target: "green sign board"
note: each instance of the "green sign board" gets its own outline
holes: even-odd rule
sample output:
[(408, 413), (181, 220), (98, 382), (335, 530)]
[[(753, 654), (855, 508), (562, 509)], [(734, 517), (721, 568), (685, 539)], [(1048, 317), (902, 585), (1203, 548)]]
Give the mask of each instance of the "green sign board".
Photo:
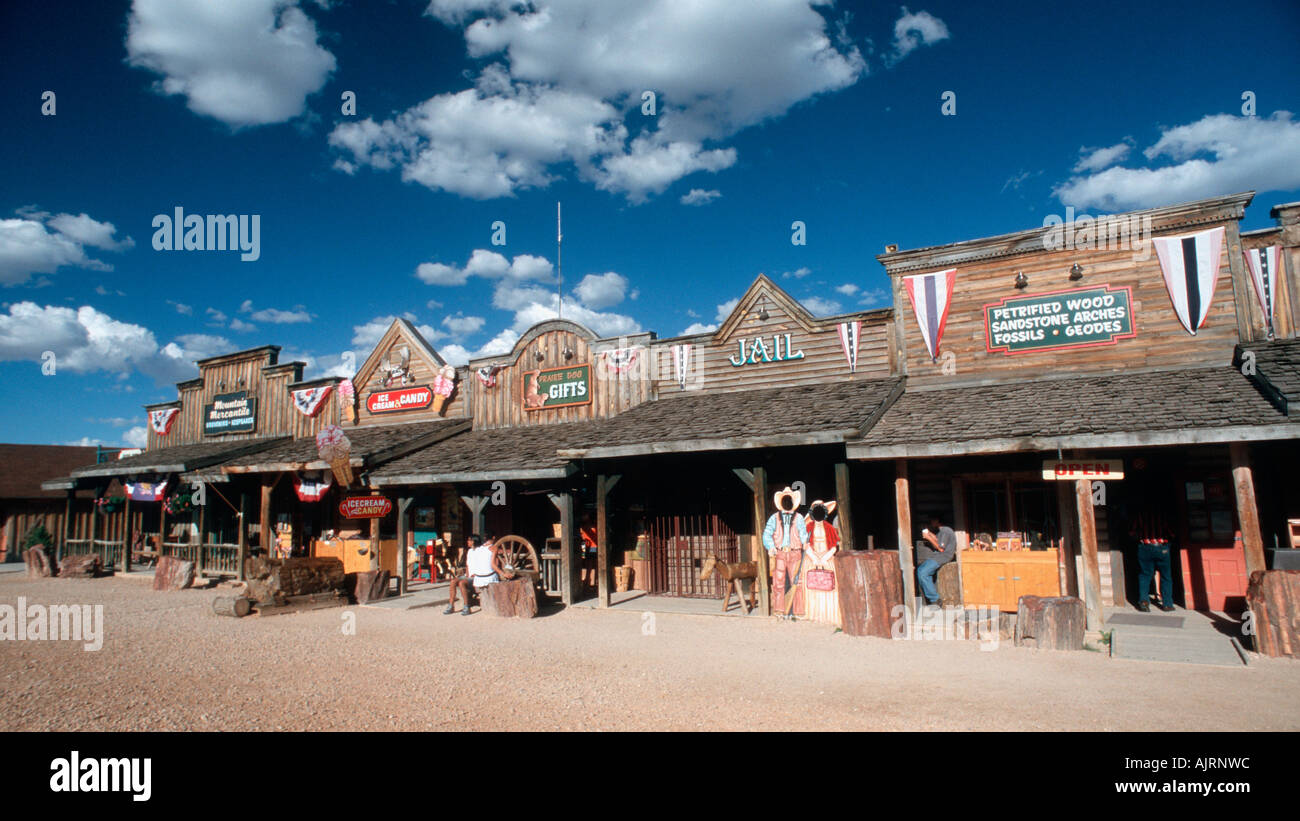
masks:
[(591, 369), (589, 364), (574, 366), (523, 372), (523, 390), (524, 406), (527, 411), (569, 406), (589, 404), (592, 400), (591, 381)]
[(1114, 344), (1119, 339), (1130, 338), (1136, 335), (1131, 305), (1131, 293), (1128, 287), (1113, 288), (1105, 286), (1077, 289), (1007, 298), (984, 306), (987, 351), (1010, 354)]
[(247, 391), (215, 395), (213, 404), (205, 405), (203, 428), (205, 435), (249, 432), (254, 431), (256, 422), (256, 398), (249, 396)]

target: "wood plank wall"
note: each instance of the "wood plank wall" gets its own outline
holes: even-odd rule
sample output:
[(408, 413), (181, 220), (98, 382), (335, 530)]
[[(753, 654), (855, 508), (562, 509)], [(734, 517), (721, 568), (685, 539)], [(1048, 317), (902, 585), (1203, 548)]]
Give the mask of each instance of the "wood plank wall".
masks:
[[(496, 386), (488, 388), (472, 377), (474, 429), (553, 424), (611, 417), (647, 400), (650, 395), (650, 368), (639, 367), (620, 373), (606, 367), (602, 358), (592, 350), (592, 340), (573, 330), (557, 328), (545, 331), (513, 352), (515, 358), (498, 372)], [(523, 374), (528, 371), (580, 365), (591, 364), (592, 401), (585, 405), (526, 411), (523, 406)], [(573, 350), (573, 357), (567, 360), (562, 354), (566, 349)]]
[[(1219, 260), (1219, 276), (1207, 320), (1195, 336), (1188, 333), (1175, 315), (1153, 247), (1145, 260), (1133, 260), (1133, 250), (1060, 250), (918, 270), (893, 274), (904, 335), (909, 385), (945, 383), (953, 385), (988, 380), (1026, 380), (1068, 373), (1107, 373), (1146, 368), (1228, 364), (1238, 337), (1233, 285), (1229, 265), (1230, 242), (1225, 241)], [(1103, 285), (1131, 287), (1137, 336), (1111, 345), (1074, 349), (1009, 354), (987, 352), (983, 306), (1004, 299), (1076, 288), (1093, 288)], [(956, 279), (947, 324), (940, 346), (940, 359), (936, 364), (929, 359), (910, 301), (897, 282), (902, 276), (948, 269), (956, 267)], [(1084, 268), (1083, 280), (1072, 282), (1067, 278), (1071, 267), (1076, 261)], [(943, 374), (943, 352), (953, 352), (955, 373)], [(1014, 288), (1016, 272), (1023, 271), (1030, 282), (1025, 289)], [(1214, 227), (1181, 228), (1178, 234)], [(1218, 223), (1229, 226), (1229, 240), (1236, 223)]]
[[(151, 449), (209, 441), (229, 441), (288, 434), (292, 427), (292, 416), (302, 416), (294, 408), (286, 386), (296, 378), (295, 368), (288, 364), (271, 369), (269, 373), (264, 373), (263, 368), (271, 363), (271, 353), (264, 352), (257, 355), (230, 361), (217, 362), (201, 367), (199, 379), (181, 383), (178, 390), (181, 409), (167, 436), (160, 437), (148, 426), (147, 449)], [(213, 402), (215, 395), (243, 391), (257, 399), (256, 426), (253, 432), (204, 437), (202, 427), (204, 408)]]
[[(364, 364), (354, 379), (358, 405), (357, 424), (390, 424), (407, 421), (423, 421), (446, 418), (463, 418), (467, 416), (466, 381), (472, 374), (467, 367), (458, 368), (456, 386), (449, 401), (439, 413), (431, 408), (374, 414), (366, 409), (366, 397), (375, 392), (398, 390), (405, 387), (431, 387), (442, 366), (422, 352), (420, 345), (406, 337), (396, 323), (375, 348), (380, 356)], [(396, 379), (387, 389), (383, 385), (390, 354), (398, 349), (405, 344), (410, 350), (410, 378), (405, 386)]]
[[(1300, 329), (1300, 317), (1296, 317), (1296, 309), (1300, 304), (1295, 291), (1294, 277), (1284, 267), (1277, 277), (1278, 291), (1274, 296), (1274, 319), (1275, 339), (1293, 338)], [(1282, 228), (1264, 233), (1255, 233), (1241, 238), (1243, 250), (1258, 249), (1274, 245), (1282, 245)], [(1253, 340), (1267, 340), (1267, 334), (1262, 310), (1255, 306), (1249, 317)], [(1248, 296), (1251, 300), (1258, 301), (1253, 282), (1250, 280)], [(1286, 257), (1288, 253), (1284, 246), (1282, 258)], [(1291, 263), (1294, 267), (1300, 260), (1296, 259)], [(1296, 253), (1296, 249), (1291, 249), (1291, 253)]]
[[(726, 392), (848, 380), (853, 378), (868, 379), (889, 377), (891, 370), (889, 335), (893, 317), (887, 310), (852, 317), (862, 319), (856, 374), (851, 373), (839, 338), (837, 321), (819, 322), (811, 333), (781, 305), (769, 300), (766, 305), (770, 318), (761, 321), (752, 310), (725, 338), (691, 340), (691, 371), (684, 390), (676, 379), (672, 348), (684, 340), (665, 340), (654, 345), (655, 389), (659, 399), (693, 390)], [(774, 354), (773, 336), (779, 334), (784, 349), (786, 332), (794, 349), (804, 353), (803, 359), (755, 363), (736, 366), (730, 361), (731, 357), (739, 358), (739, 341), (744, 337), (747, 350), (757, 336), (763, 338), (765, 346)]]

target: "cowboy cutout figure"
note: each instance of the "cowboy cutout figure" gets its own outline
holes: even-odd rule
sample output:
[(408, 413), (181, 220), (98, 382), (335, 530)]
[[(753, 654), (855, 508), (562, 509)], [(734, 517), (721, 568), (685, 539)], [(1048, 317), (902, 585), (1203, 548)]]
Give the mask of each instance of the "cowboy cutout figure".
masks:
[(806, 521), (807, 531), (807, 542), (804, 567), (805, 609), (806, 616), (809, 620), (841, 626), (841, 621), (834, 559), (840, 542), (840, 537), (837, 529), (831, 520), (837, 506), (835, 501), (826, 502), (817, 499), (811, 503)]
[(804, 615), (803, 563), (808, 531), (803, 516), (797, 512), (802, 501), (800, 493), (788, 486), (774, 494), (774, 503), (777, 510), (768, 520), (762, 535), (763, 546), (768, 552), (773, 570), (772, 593), (772, 611), (786, 619)]

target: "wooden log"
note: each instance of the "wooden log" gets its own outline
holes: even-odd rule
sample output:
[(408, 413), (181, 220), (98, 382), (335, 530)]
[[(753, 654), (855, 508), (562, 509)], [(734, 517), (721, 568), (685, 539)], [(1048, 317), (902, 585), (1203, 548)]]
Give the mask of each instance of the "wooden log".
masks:
[(843, 630), (846, 635), (891, 638), (893, 621), (901, 617), (903, 601), (902, 575), (899, 568), (898, 555), (891, 551), (848, 551), (837, 553), (835, 559), (836, 575), (840, 588), (839, 600)]
[(915, 569), (913, 559), (911, 510), (907, 459), (896, 459), (895, 464), (896, 519), (898, 544), (897, 555), (902, 580), (904, 603), (909, 609), (913, 608), (916, 599), (915, 592)]
[(334, 557), (310, 557), (279, 559), (258, 556), (247, 559), (245, 563), (245, 574), (247, 582), (247, 594), (260, 604), (282, 604), (290, 597), (319, 593), (343, 591), (346, 580), (342, 561)]
[(97, 553), (81, 555), (76, 555), (65, 557), (59, 570), (58, 576), (62, 578), (95, 578), (101, 575), (103, 569), (101, 556)]
[(36, 545), (23, 552), (23, 556), (27, 569), (28, 578), (44, 578), (56, 576), (58, 572), (58, 568), (47, 547), (43, 545)]
[(507, 618), (533, 618), (537, 612), (537, 603), (534, 582), (526, 578), (518, 578), (488, 585), (478, 589), (482, 613)]
[(941, 603), (945, 606), (962, 606), (962, 596), (958, 565), (957, 561), (950, 561), (940, 567), (937, 573), (936, 580)]
[(1101, 599), (1101, 592), (1097, 534), (1092, 492), (1092, 484), (1090, 479), (1082, 478), (1075, 481), (1076, 511), (1083, 572), (1083, 589), (1088, 629), (1100, 630), (1104, 622), (1104, 614)]
[(233, 597), (216, 597), (212, 603), (214, 614), (241, 618), (250, 614), (253, 603), (251, 599), (245, 596), (237, 596)]
[(389, 571), (385, 570), (370, 570), (348, 575), (354, 576), (354, 583), (351, 587), (356, 603), (361, 604), (385, 598), (388, 592), (390, 576)]
[(1264, 656), (1300, 658), (1300, 570), (1271, 570), (1252, 572), (1246, 596), (1254, 633), (1254, 649)]
[(1054, 650), (1082, 650), (1083, 646), (1087, 617), (1083, 601), (1073, 596), (1057, 597), (1020, 596), (1014, 638), (1014, 645)]
[(163, 556), (159, 560), (155, 570), (153, 585), (153, 590), (177, 590), (189, 588), (193, 584), (196, 574), (196, 567), (194, 562), (180, 559), (174, 556)]
[(1234, 491), (1238, 518), (1242, 539), (1248, 577), (1259, 571), (1267, 570), (1260, 526), (1252, 468), (1247, 444), (1238, 442), (1230, 444), (1230, 458), (1234, 483)]
[(762, 534), (766, 524), (767, 488), (767, 474), (765, 466), (757, 466), (752, 471), (754, 538), (754, 557), (758, 566), (758, 577), (757, 581), (759, 601), (762, 616), (772, 616), (772, 608), (770, 592), (771, 574), (768, 555), (761, 542)]

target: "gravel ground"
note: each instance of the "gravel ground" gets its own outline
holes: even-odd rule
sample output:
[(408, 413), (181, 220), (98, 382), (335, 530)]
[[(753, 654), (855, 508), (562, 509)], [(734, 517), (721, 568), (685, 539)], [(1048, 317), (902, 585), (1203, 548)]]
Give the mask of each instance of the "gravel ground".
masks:
[[(231, 589), (156, 592), (137, 579), (27, 579), (16, 574), (0, 580), (0, 603), (104, 604), (104, 648), (88, 653), (75, 642), (0, 642), (0, 678), (6, 696), (0, 730), (378, 730), (407, 729), (645, 730), (1300, 730), (1300, 661), (1259, 659), (1246, 668), (1224, 668), (1112, 660), (1100, 652), (1056, 653), (1003, 646), (986, 653), (973, 642), (923, 642), (852, 638), (811, 623), (657, 614), (649, 636), (642, 613), (572, 609), (528, 621), (442, 615), (440, 607), (406, 611), (353, 607), (243, 620), (214, 616), (209, 601)], [(355, 615), (355, 635), (343, 633), (344, 614)]]

